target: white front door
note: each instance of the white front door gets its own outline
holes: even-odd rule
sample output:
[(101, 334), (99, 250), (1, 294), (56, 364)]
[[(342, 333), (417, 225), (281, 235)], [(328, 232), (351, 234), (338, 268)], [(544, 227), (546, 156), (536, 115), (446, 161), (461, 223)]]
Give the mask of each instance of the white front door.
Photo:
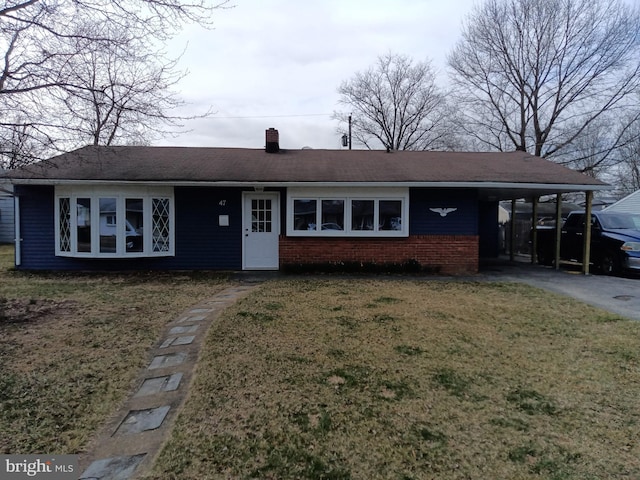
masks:
[(279, 193), (257, 193), (244, 193), (243, 224), (243, 270), (277, 270), (279, 266), (278, 248), (280, 227)]

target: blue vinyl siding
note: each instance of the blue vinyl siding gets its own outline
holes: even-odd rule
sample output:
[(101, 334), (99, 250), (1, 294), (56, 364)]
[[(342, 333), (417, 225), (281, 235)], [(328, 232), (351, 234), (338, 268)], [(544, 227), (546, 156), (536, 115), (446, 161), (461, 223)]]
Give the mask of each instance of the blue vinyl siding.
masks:
[[(242, 265), (242, 190), (235, 188), (197, 188), (177, 187), (175, 191), (176, 237), (176, 256), (173, 268), (187, 269), (240, 270)], [(219, 215), (229, 215), (229, 227), (219, 226)]]
[(480, 257), (489, 258), (494, 258), (499, 255), (500, 245), (500, 233), (498, 215), (498, 201), (492, 202), (481, 202), (479, 206), (479, 253)]
[(16, 186), (15, 194), (19, 196), (20, 206), (20, 227), (22, 259), (21, 268), (30, 269), (65, 269), (64, 262), (60, 262), (55, 256), (54, 223), (54, 187), (48, 186), (26, 187)]
[[(478, 206), (477, 193), (473, 190), (431, 189), (423, 189), (411, 188), (410, 193), (410, 222), (409, 235), (478, 235)], [(456, 210), (443, 217), (438, 213), (432, 212), (429, 208), (456, 208)]]

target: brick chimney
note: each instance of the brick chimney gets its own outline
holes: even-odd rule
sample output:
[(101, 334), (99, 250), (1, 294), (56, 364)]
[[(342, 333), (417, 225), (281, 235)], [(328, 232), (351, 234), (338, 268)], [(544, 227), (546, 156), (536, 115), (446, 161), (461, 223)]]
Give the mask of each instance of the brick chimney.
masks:
[(275, 153), (279, 152), (279, 134), (277, 129), (273, 128), (266, 129), (266, 142), (265, 149), (267, 153)]

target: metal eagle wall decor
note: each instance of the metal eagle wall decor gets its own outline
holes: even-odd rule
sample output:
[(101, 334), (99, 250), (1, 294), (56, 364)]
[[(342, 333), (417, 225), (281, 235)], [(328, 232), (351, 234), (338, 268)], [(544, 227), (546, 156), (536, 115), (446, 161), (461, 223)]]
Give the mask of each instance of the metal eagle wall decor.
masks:
[(457, 208), (445, 208), (439, 207), (441, 208), (432, 208), (428, 209), (435, 213), (437, 213), (442, 217), (446, 217), (448, 214), (457, 210)]

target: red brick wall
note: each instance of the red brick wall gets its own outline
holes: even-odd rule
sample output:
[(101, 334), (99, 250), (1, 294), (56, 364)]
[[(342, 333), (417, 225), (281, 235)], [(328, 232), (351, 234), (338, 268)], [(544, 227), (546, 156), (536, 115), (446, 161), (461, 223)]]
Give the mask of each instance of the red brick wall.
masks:
[(404, 263), (408, 260), (417, 260), (423, 267), (438, 268), (440, 273), (452, 275), (478, 273), (479, 245), (478, 236), (448, 235), (413, 235), (407, 238), (332, 238), (292, 237), (280, 236), (280, 265), (293, 264), (347, 262)]

